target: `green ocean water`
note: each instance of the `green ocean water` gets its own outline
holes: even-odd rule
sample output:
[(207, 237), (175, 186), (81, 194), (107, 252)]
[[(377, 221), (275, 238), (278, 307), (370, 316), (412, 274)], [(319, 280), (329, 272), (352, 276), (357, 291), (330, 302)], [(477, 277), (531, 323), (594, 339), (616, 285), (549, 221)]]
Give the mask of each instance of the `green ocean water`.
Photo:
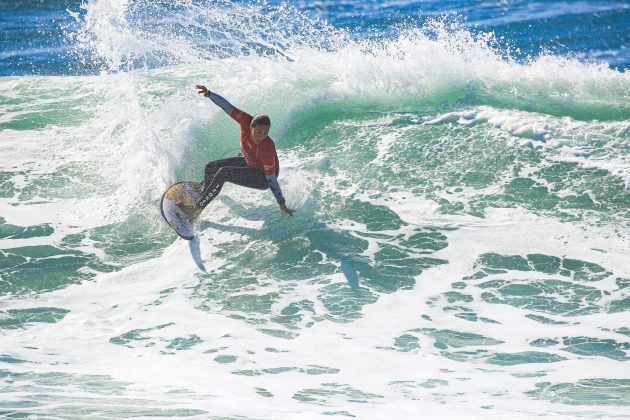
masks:
[[(422, 408), (429, 417), (458, 416), (463, 407), (475, 416), (530, 417), (552, 413), (561, 417), (624, 416), (630, 401), (626, 368), (630, 354), (629, 329), (630, 111), (628, 74), (605, 65), (544, 54), (522, 63), (465, 28), (435, 23), (430, 29), (406, 31), (379, 46), (354, 40), (328, 51), (302, 44), (286, 49), (286, 57), (248, 54), (204, 61), (82, 76), (8, 76), (0, 78), (0, 305), (0, 414), (9, 418), (124, 418), (131, 417), (290, 418), (298, 412), (323, 417), (408, 418)], [(229, 185), (199, 218), (196, 241), (180, 240), (161, 219), (157, 203), (167, 185), (183, 179), (201, 180), (205, 162), (238, 153), (238, 126), (193, 89), (198, 82), (211, 86), (243, 110), (269, 113), (281, 165), (280, 182), (295, 217), (282, 215), (270, 194)]]

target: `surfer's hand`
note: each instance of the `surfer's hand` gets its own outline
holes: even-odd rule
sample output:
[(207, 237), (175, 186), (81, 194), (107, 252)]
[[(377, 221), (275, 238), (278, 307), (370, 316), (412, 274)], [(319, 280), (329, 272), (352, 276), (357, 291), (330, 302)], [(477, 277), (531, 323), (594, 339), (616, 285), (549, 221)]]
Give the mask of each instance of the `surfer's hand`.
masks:
[(202, 94), (203, 96), (208, 97), (210, 93), (210, 91), (203, 85), (196, 85), (196, 89), (198, 89), (198, 94)]
[(279, 203), (280, 208), (282, 211), (290, 216), (292, 216), (295, 211), (295, 210), (290, 209), (287, 207), (285, 203), (281, 203), (280, 205)]

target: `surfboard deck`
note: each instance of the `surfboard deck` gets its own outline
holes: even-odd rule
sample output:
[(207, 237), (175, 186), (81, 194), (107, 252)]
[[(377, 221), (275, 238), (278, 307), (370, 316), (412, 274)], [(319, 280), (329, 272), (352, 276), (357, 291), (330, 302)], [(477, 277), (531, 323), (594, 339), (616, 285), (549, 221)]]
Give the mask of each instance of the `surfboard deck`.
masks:
[(197, 182), (191, 181), (183, 181), (172, 185), (165, 191), (161, 199), (160, 206), (161, 214), (169, 226), (182, 238), (186, 240), (192, 240), (195, 235), (194, 225), (201, 210), (196, 207), (196, 203), (201, 199), (203, 185)]

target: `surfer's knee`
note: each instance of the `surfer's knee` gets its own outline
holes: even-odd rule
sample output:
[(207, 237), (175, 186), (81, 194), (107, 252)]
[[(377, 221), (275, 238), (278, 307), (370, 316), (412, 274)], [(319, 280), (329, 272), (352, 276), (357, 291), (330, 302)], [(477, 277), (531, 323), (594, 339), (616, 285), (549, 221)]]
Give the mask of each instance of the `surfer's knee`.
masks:
[(208, 163), (207, 163), (204, 170), (205, 174), (208, 174), (214, 172), (216, 169), (216, 163), (214, 162), (210, 162)]
[(222, 167), (217, 170), (216, 170), (214, 179), (221, 182), (225, 181), (226, 178), (228, 173), (229, 173), (229, 168), (227, 167)]

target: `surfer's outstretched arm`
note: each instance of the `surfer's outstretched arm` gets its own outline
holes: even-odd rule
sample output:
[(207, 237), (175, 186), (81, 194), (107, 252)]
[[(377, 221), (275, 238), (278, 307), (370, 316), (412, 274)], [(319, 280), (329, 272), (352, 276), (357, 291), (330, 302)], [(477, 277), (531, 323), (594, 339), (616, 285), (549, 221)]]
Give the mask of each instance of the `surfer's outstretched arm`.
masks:
[(198, 88), (198, 93), (212, 100), (215, 104), (221, 108), (230, 116), (235, 107), (225, 99), (216, 93), (212, 92), (202, 85), (196, 85), (197, 90)]
[(295, 211), (287, 208), (280, 186), (277, 179), (276, 174), (272, 175), (266, 175), (267, 184), (274, 195), (282, 211), (292, 216)]

